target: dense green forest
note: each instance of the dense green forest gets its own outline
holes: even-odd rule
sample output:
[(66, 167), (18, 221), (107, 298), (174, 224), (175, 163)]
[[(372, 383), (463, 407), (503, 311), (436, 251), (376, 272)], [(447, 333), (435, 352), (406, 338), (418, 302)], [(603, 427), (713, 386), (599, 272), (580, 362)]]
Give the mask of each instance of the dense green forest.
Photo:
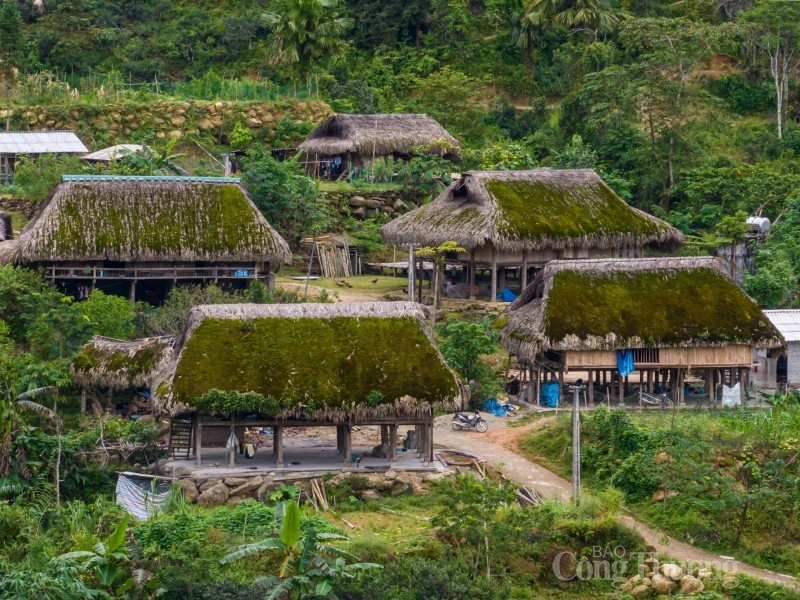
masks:
[(457, 168), (594, 167), (628, 202), (670, 220), (689, 235), (689, 252), (706, 252), (743, 237), (741, 217), (758, 213), (779, 224), (757, 253), (758, 275), (746, 282), (748, 291), (766, 306), (794, 304), (800, 252), (797, 212), (800, 101), (797, 92), (800, 45), (800, 6), (795, 2), (734, 0), (622, 0), (423, 0), (378, 2), (373, 0), (267, 0), (226, 2), (49, 0), (45, 3), (5, 0), (0, 11), (0, 53), (7, 68), (7, 84), (20, 101), (45, 78), (81, 92), (81, 101), (97, 101), (114, 88), (146, 102), (149, 95), (171, 93), (210, 98), (234, 80), (251, 92), (319, 97), (338, 112), (428, 112), (467, 145)]

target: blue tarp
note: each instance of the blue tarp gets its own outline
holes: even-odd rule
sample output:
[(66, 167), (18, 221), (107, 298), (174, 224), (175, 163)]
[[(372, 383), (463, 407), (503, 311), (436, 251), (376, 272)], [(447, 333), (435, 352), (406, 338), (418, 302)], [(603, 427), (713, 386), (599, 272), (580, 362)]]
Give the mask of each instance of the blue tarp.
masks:
[(547, 407), (553, 408), (558, 407), (560, 396), (560, 388), (559, 383), (554, 381), (555, 382), (548, 382), (542, 385), (540, 396), (540, 404)]
[(505, 416), (506, 411), (495, 398), (489, 398), (485, 400), (484, 406), (484, 410), (492, 415), (500, 417)]
[(513, 302), (518, 296), (506, 287), (504, 287), (501, 293), (497, 294), (497, 298), (505, 302)]
[(619, 374), (622, 376), (629, 376), (635, 369), (633, 356), (633, 352), (630, 348), (625, 350), (617, 350), (617, 361)]

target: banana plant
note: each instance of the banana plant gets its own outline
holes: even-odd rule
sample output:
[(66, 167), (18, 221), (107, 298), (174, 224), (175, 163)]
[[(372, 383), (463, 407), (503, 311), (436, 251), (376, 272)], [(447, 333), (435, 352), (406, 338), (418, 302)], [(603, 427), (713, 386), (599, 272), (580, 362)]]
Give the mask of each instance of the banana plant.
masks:
[(264, 586), (267, 591), (267, 600), (289, 600), (316, 597), (331, 598), (334, 585), (340, 579), (356, 577), (359, 572), (382, 566), (372, 563), (347, 563), (346, 558), (353, 556), (339, 548), (321, 543), (328, 540), (348, 540), (346, 536), (329, 533), (317, 533), (313, 528), (304, 536), (301, 531), (299, 507), (295, 501), (277, 503), (275, 514), (275, 526), (273, 536), (258, 542), (238, 546), (231, 549), (229, 554), (220, 560), (222, 564), (230, 563), (248, 556), (265, 552), (273, 552), (283, 557), (277, 574), (258, 577), (254, 583)]

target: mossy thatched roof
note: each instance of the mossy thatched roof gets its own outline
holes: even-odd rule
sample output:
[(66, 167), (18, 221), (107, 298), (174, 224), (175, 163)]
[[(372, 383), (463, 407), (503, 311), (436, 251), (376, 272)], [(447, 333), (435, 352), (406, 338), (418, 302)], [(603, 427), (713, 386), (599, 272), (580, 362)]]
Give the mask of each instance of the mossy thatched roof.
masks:
[(539, 169), (524, 171), (470, 171), (465, 173), (431, 203), (409, 212), (386, 225), (381, 230), (384, 240), (389, 243), (411, 243), (436, 246), (451, 240), (468, 249), (491, 244), (501, 250), (516, 252), (551, 248), (588, 247), (602, 249), (619, 247), (625, 244), (637, 246), (652, 245), (668, 248), (678, 247), (684, 241), (681, 232), (655, 217), (628, 205), (611, 190), (593, 169), (561, 170)]
[(155, 392), (161, 383), (167, 379), (167, 368), (170, 362), (174, 338), (162, 337), (124, 341), (97, 336), (84, 345), (71, 367), (75, 382), (78, 386), (97, 389), (119, 391), (135, 388), (144, 388)]
[(379, 114), (375, 115), (355, 114), (342, 114), (332, 116), (311, 131), (304, 142), (299, 145), (298, 149), (306, 154), (331, 155), (350, 153), (368, 156), (386, 156), (394, 153), (406, 155), (414, 155), (416, 147), (427, 146), (429, 153), (444, 154), (458, 154), (462, 144), (446, 131), (435, 119), (425, 114)]
[(734, 344), (742, 344), (762, 348), (777, 348), (783, 346), (783, 339), (755, 302), (731, 280), (723, 263), (712, 256), (679, 258), (617, 259), (549, 262), (496, 324), (501, 330), (501, 342), (512, 353), (532, 363), (537, 353), (548, 350), (571, 351), (667, 347), (719, 347)]
[(176, 348), (177, 358), (169, 397), (164, 399), (171, 412), (193, 407), (204, 395), (213, 390), (256, 394), (270, 400), (260, 412), (279, 418), (304, 416), (312, 420), (342, 421), (347, 419), (376, 418), (388, 416), (420, 417), (429, 416), (434, 407), (453, 407), (466, 399), (466, 389), (441, 356), (426, 325), (423, 307), (412, 303), (375, 303), (343, 304), (254, 305), (250, 304), (202, 306), (193, 309), (184, 335)]
[(13, 261), (20, 263), (103, 260), (116, 261), (161, 261), (178, 262), (209, 261), (289, 263), (291, 256), (288, 245), (263, 217), (241, 185), (227, 181), (219, 182), (186, 178), (148, 178), (126, 177), (64, 181), (40, 208), (38, 214), (22, 231)]

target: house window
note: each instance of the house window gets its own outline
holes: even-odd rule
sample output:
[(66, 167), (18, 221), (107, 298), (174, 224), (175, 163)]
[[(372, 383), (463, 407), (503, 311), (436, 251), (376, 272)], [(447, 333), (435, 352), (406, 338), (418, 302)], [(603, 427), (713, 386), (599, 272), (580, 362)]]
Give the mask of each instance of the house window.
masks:
[(643, 348), (641, 349), (633, 349), (634, 364), (644, 363), (649, 364), (655, 364), (660, 363), (659, 348)]

